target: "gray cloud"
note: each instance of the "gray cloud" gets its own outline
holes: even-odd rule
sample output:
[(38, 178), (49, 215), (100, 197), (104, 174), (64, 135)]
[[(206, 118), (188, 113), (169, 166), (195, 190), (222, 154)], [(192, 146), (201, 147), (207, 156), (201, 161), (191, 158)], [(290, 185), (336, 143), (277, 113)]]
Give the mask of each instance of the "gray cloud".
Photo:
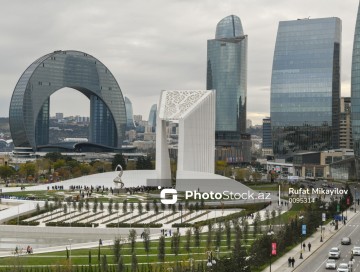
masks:
[[(349, 95), (352, 46), (358, 1), (342, 0), (241, 0), (228, 0), (218, 1), (206, 0), (192, 1), (188, 0), (116, 1), (75, 1), (65, 0), (60, 2), (35, 0), (31, 1), (22, 1), (9, 1), (2, 6), (0, 20), (0, 36), (2, 37), (0, 45), (0, 81), (2, 89), (0, 93), (0, 116), (7, 116), (10, 99), (14, 87), (22, 72), (37, 58), (49, 52), (60, 49), (72, 49), (87, 52), (102, 61), (112, 72), (117, 79), (124, 94), (132, 100), (135, 113), (143, 114), (146, 120), (151, 105), (157, 101), (161, 89), (204, 89), (206, 78), (206, 40), (214, 38), (217, 21), (230, 14), (235, 14), (241, 18), (244, 30), (249, 37), (248, 60), (248, 116), (254, 119), (254, 123), (260, 123), (261, 116), (269, 115), (269, 103), (272, 60), (278, 24), (279, 20), (290, 20), (307, 17), (314, 18), (335, 16), (341, 18), (343, 23), (342, 68), (343, 94)], [(52, 101), (52, 113), (61, 110), (66, 113), (88, 115), (88, 106), (81, 107), (62, 102), (70, 95), (77, 99), (86, 99), (66, 91), (55, 95)]]

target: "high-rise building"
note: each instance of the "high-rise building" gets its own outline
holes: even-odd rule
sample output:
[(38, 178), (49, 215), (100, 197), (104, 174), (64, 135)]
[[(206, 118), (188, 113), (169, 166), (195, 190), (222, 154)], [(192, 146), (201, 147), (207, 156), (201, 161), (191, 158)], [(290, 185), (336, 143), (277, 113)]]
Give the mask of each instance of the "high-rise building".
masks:
[(55, 117), (57, 120), (62, 120), (64, 118), (63, 113), (57, 113), (56, 112)]
[(155, 104), (153, 104), (150, 110), (148, 121), (148, 125), (151, 127), (153, 132), (155, 132), (156, 127), (157, 111), (157, 105)]
[(339, 147), (340, 86), (340, 63), (341, 41), (341, 19), (333, 17), (334, 18), (310, 19), (301, 19), (290, 21), (280, 21), (276, 41), (273, 63), (271, 86), (271, 118), (273, 149), (275, 156), (285, 158), (291, 157), (293, 153), (304, 151), (319, 151)]
[(132, 103), (129, 98), (125, 97), (125, 105), (126, 109), (127, 123), (126, 128), (127, 130), (131, 130), (135, 128), (135, 125), (133, 117), (133, 112)]
[(246, 122), (246, 128), (248, 128), (252, 127), (252, 120), (251, 119), (247, 119)]
[(87, 53), (76, 51), (63, 51), (59, 50), (39, 58), (30, 65), (21, 76), (13, 92), (9, 112), (9, 120), (10, 128), (15, 147), (19, 149), (26, 149), (35, 151), (46, 147), (49, 143), (49, 118), (50, 96), (57, 91), (65, 87), (70, 87), (84, 94), (90, 101), (90, 124), (89, 143), (88, 147), (101, 148), (105, 146), (113, 148), (121, 148), (125, 133), (126, 115), (123, 96), (117, 81), (107, 67), (97, 59)]
[(216, 142), (216, 160), (226, 160), (232, 163), (237, 163), (250, 160), (250, 150), (251, 142), (247, 142), (251, 138), (246, 134), (246, 106), (247, 84), (247, 35), (244, 34), (240, 18), (234, 15), (230, 15), (221, 20), (217, 25), (215, 39), (208, 40), (207, 45), (207, 90), (216, 90), (216, 130), (215, 134)]
[(273, 153), (272, 148), (272, 144), (271, 125), (271, 118), (269, 117), (263, 119), (263, 124), (262, 128), (263, 132), (262, 147), (262, 152), (263, 156), (270, 155), (274, 154)]
[(354, 152), (355, 155), (358, 159), (360, 156), (360, 3), (359, 5), (356, 23), (354, 38), (353, 48), (352, 63), (351, 86), (351, 112), (352, 132)]
[(340, 120), (339, 141), (340, 141), (339, 146), (341, 148), (352, 149), (353, 147), (352, 137), (351, 120), (351, 97), (341, 97), (340, 104)]

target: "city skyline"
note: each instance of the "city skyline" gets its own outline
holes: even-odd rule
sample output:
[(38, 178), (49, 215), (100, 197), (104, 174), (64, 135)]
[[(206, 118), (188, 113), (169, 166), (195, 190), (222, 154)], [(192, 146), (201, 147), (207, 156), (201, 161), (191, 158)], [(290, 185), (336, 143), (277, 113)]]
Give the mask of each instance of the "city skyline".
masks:
[[(147, 116), (152, 104), (157, 103), (160, 91), (164, 89), (204, 89), (206, 85), (206, 41), (210, 38), (214, 38), (214, 29), (219, 20), (231, 14), (239, 16), (249, 38), (248, 51), (248, 99), (247, 116), (255, 124), (261, 124), (261, 120), (270, 114), (270, 88), (272, 61), (277, 30), (279, 21), (292, 20), (299, 18), (312, 18), (339, 17), (343, 23), (343, 34), (341, 58), (342, 96), (350, 96), (351, 60), (353, 39), (358, 1), (315, 1), (273, 1), (269, 3), (264, 0), (249, 1), (227, 1), (219, 3), (204, 1), (194, 3), (187, 1), (175, 1), (171, 3), (158, 0), (151, 3), (136, 1), (129, 3), (119, 3), (111, 0), (105, 4), (84, 5), (81, 1), (68, 5), (66, 0), (62, 6), (38, 1), (30, 3), (7, 3), (3, 10), (1, 34), (3, 38), (0, 52), (2, 60), (0, 75), (3, 90), (0, 95), (0, 116), (7, 117), (12, 92), (21, 74), (37, 57), (56, 50), (81, 50), (99, 58), (114, 74), (123, 92), (133, 103), (134, 113)], [(77, 100), (78, 94), (74, 91), (59, 91), (52, 98), (51, 116), (56, 112), (63, 112), (67, 115), (89, 115), (89, 105), (85, 105)]]

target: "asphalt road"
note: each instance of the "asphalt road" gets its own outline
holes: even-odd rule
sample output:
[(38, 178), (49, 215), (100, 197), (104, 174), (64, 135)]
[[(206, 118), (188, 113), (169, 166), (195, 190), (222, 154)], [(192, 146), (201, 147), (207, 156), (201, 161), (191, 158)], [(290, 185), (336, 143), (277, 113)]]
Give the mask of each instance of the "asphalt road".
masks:
[[(341, 263), (347, 263), (350, 261), (351, 251), (354, 246), (360, 246), (360, 213), (357, 213), (350, 221), (316, 251), (312, 253), (313, 254), (294, 270), (295, 271), (300, 272), (304, 271), (309, 272), (309, 271), (313, 272), (326, 271), (325, 266), (326, 261), (328, 258), (328, 253), (331, 247), (339, 247), (341, 254), (341, 258), (336, 261), (337, 266)], [(353, 271), (360, 271), (360, 256), (354, 256), (354, 260)], [(350, 237), (352, 241), (352, 245), (341, 245), (340, 242), (343, 237)], [(308, 252), (303, 253), (308, 255)], [(304, 242), (307, 244), (307, 241)]]

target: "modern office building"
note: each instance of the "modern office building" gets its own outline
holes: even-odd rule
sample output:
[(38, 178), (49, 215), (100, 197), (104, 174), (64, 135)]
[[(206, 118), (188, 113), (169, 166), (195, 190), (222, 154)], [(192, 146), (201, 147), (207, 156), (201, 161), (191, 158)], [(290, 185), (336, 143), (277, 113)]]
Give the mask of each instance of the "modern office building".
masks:
[(125, 97), (126, 117), (127, 116), (126, 130), (131, 130), (135, 128), (135, 125), (133, 117), (133, 112), (132, 103), (129, 98)]
[[(32, 63), (21, 76), (14, 90), (11, 101), (9, 115), (10, 130), (15, 147), (35, 151), (46, 147), (49, 142), (49, 120), (50, 96), (57, 91), (65, 87), (71, 88), (84, 94), (90, 101), (90, 122), (89, 143), (81, 149), (102, 148), (100, 147), (120, 148), (124, 137), (126, 122), (126, 116), (124, 99), (117, 81), (107, 67), (97, 59), (87, 53), (76, 51), (63, 51), (59, 50), (41, 57)], [(52, 151), (56, 148), (52, 144)]]
[[(359, 5), (356, 23), (354, 38), (353, 48), (352, 63), (351, 86), (351, 113), (353, 145), (354, 149), (354, 153), (357, 159), (360, 157), (360, 3)], [(359, 172), (358, 175), (359, 178)]]
[(341, 19), (334, 18), (310, 19), (301, 19), (290, 21), (281, 21), (279, 24), (274, 54), (271, 84), (271, 115), (272, 137), (274, 155), (280, 158), (289, 158), (296, 152), (328, 150), (339, 147), (340, 90), (340, 63), (341, 41)]
[(340, 118), (339, 139), (339, 147), (345, 149), (352, 149), (353, 147), (352, 135), (351, 120), (351, 97), (341, 97), (340, 104)]
[(263, 119), (263, 128), (262, 147), (262, 155), (264, 156), (271, 155), (269, 156), (273, 155), (272, 147), (272, 143), (271, 124), (271, 118), (269, 117)]
[(230, 15), (221, 20), (217, 25), (215, 39), (208, 40), (207, 45), (207, 90), (216, 90), (216, 160), (226, 160), (232, 163), (239, 163), (246, 161), (250, 158), (250, 149), (251, 145), (250, 136), (246, 136), (246, 114), (247, 80), (247, 35), (244, 34), (240, 18), (234, 15)]
[(155, 104), (153, 104), (151, 108), (149, 113), (148, 124), (152, 129), (153, 132), (155, 132), (156, 127), (157, 111), (157, 105)]

